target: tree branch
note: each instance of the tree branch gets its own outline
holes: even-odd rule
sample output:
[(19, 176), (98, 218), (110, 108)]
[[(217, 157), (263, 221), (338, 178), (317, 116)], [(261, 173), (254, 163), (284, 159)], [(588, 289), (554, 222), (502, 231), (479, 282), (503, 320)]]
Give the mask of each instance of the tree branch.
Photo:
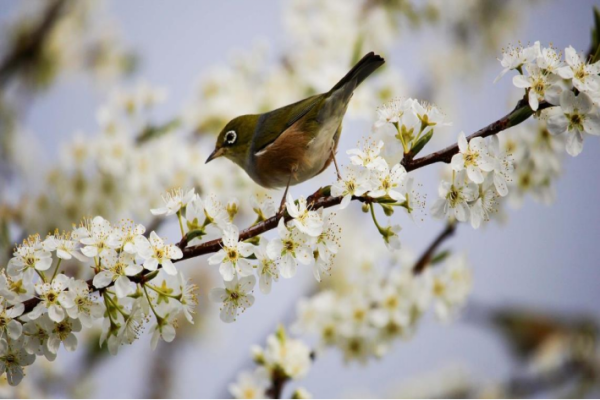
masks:
[[(514, 109), (510, 113), (467, 137), (467, 141), (477, 137), (484, 138), (498, 133), (509, 128), (517, 125), (526, 120), (534, 114), (529, 105), (526, 96), (519, 101)], [(407, 172), (418, 169), (431, 164), (439, 162), (450, 163), (452, 156), (459, 152), (458, 145), (456, 143), (441, 150), (420, 158), (415, 159), (409, 154), (402, 160), (402, 164), (405, 168)], [(554, 106), (543, 100), (539, 106), (538, 111)]]
[(456, 223), (451, 222), (447, 224), (445, 228), (436, 238), (426, 250), (415, 264), (412, 270), (413, 274), (418, 275), (423, 272), (430, 262), (436, 251), (443, 242), (447, 239), (453, 235), (456, 229)]
[[(430, 245), (424, 252), (412, 268), (413, 275), (418, 275), (423, 272), (430, 262), (435, 252), (443, 242), (452, 236), (456, 229), (456, 223), (448, 223), (444, 229), (438, 235)], [(271, 378), (271, 385), (266, 393), (270, 398), (277, 399), (281, 398), (281, 394), (285, 385), (290, 379), (276, 371)], [(311, 361), (316, 360), (316, 354), (313, 350), (311, 354)]]
[(50, 33), (65, 10), (67, 5), (67, 0), (56, 0), (49, 3), (38, 24), (22, 42), (15, 45), (8, 53), (0, 64), (0, 89), (7, 83), (17, 69), (24, 64), (34, 61), (39, 55), (40, 50), (42, 49), (48, 39)]
[[(528, 119), (533, 113), (524, 97), (510, 113), (500, 119), (470, 135), (467, 139), (469, 140), (475, 137), (485, 137), (493, 135), (511, 127), (515, 126)], [(408, 154), (401, 163), (407, 171), (415, 170), (437, 162), (449, 163), (453, 155), (458, 152), (458, 145), (454, 144), (442, 150), (414, 160)], [(222, 239), (214, 239), (188, 248), (185, 236), (178, 244), (183, 253), (182, 259), (172, 261), (177, 262), (216, 252), (221, 249)], [(239, 232), (239, 241), (251, 239), (276, 228), (280, 217), (287, 221), (291, 218), (286, 212), (283, 216), (279, 214)], [(341, 203), (342, 197), (334, 197), (329, 194), (329, 186), (319, 189), (307, 198), (307, 202), (312, 209), (329, 208)], [(454, 229), (447, 227), (438, 238), (438, 244), (434, 242), (429, 250), (432, 254), (440, 243), (453, 233)], [(425, 266), (432, 255), (426, 252), (415, 266), (415, 273), (419, 273)], [(37, 297), (24, 301), (25, 313), (31, 311), (40, 301)], [(377, 200), (366, 196), (359, 196), (351, 199), (365, 203), (377, 202)], [(148, 273), (129, 278), (136, 283), (143, 283)], [(550, 103), (544, 101), (540, 103), (539, 110), (551, 107)], [(96, 291), (91, 279), (86, 282), (91, 291)]]

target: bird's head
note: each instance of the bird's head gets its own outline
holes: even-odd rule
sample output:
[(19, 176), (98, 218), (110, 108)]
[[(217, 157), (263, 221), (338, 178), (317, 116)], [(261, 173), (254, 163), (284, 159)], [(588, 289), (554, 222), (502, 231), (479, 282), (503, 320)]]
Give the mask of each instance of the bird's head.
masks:
[(205, 162), (207, 163), (218, 157), (224, 156), (242, 167), (245, 165), (258, 119), (259, 115), (245, 115), (232, 119), (222, 130), (218, 136), (214, 150)]

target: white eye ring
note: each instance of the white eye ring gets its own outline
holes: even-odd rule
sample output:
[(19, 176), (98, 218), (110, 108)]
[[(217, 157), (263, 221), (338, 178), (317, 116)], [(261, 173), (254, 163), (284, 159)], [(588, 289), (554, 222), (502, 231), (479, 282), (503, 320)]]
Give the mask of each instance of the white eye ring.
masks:
[(228, 131), (225, 136), (225, 142), (229, 144), (234, 144), (237, 139), (237, 134), (235, 131), (231, 130), (232, 131)]

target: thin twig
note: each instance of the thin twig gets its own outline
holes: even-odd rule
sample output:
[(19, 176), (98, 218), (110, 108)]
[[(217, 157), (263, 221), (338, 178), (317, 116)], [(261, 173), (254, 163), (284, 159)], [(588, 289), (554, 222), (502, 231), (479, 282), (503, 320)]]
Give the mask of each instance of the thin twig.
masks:
[(436, 251), (443, 242), (447, 239), (453, 235), (456, 229), (456, 223), (452, 222), (449, 222), (444, 229), (436, 238), (426, 250), (415, 264), (412, 270), (414, 275), (418, 275), (423, 272), (430, 262)]
[(39, 57), (39, 53), (50, 36), (49, 34), (55, 26), (66, 8), (68, 1), (64, 0), (56, 0), (48, 4), (47, 8), (40, 19), (39, 24), (22, 42), (15, 45), (0, 63), (0, 89), (9, 81), (15, 71), (21, 66), (34, 60)]

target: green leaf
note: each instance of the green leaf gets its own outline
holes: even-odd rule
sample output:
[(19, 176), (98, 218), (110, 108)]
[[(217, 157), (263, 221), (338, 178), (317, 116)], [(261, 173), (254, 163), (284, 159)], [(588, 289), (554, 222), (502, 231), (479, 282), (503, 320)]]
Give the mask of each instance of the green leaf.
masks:
[(451, 253), (452, 252), (448, 250), (444, 250), (444, 251), (438, 253), (431, 259), (430, 264), (433, 265), (437, 264), (445, 260)]
[(422, 136), (415, 144), (411, 149), (411, 154), (413, 157), (417, 155), (425, 146), (431, 139), (434, 132), (432, 128), (428, 133)]
[(591, 58), (591, 63), (594, 63), (600, 60), (600, 10), (596, 7), (594, 7), (594, 28), (592, 29), (591, 42), (590, 54)]
[(180, 122), (179, 119), (174, 119), (169, 121), (162, 125), (153, 126), (149, 126), (145, 127), (135, 141), (139, 144), (143, 143), (159, 137), (170, 132), (180, 126)]
[(286, 334), (284, 326), (281, 323), (278, 327), (278, 328), (275, 335), (277, 338), (281, 343), (285, 343), (286, 339)]
[(187, 242), (189, 242), (196, 238), (204, 236), (207, 233), (202, 229), (197, 229), (191, 231), (186, 234), (186, 238)]

